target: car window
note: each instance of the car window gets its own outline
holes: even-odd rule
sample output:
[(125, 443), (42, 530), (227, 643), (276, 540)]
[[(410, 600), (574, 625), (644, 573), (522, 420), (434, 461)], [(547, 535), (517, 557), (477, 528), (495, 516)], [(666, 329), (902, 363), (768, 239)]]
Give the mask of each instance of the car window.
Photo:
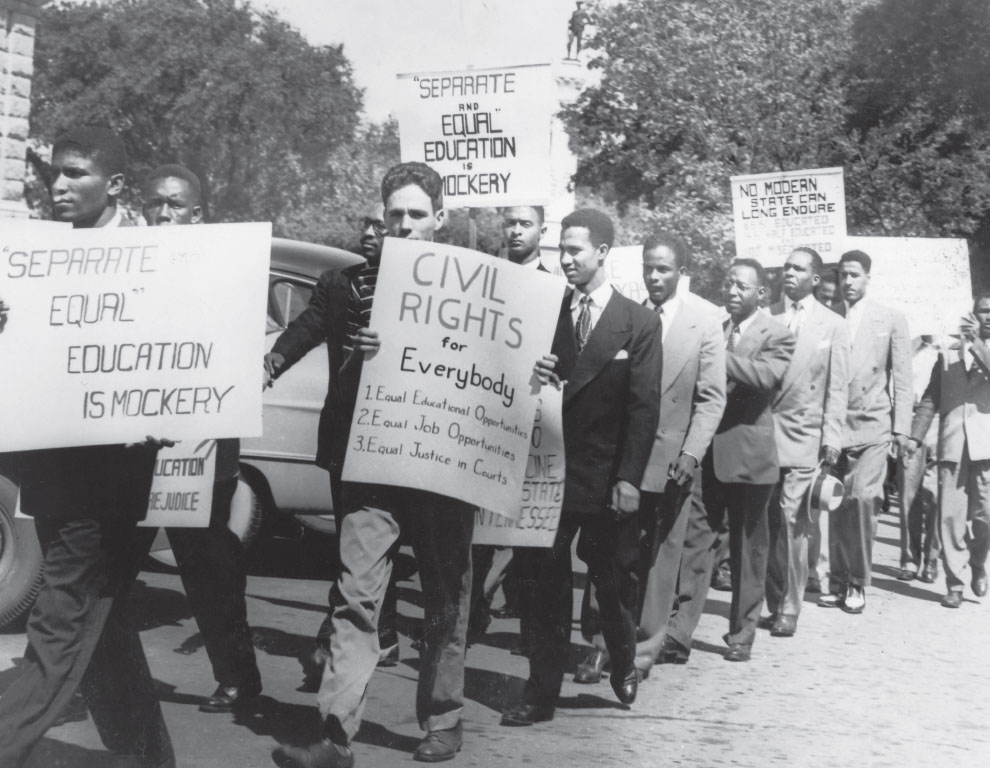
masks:
[(307, 307), (313, 290), (314, 286), (285, 278), (273, 278), (270, 283), (266, 333), (282, 330)]

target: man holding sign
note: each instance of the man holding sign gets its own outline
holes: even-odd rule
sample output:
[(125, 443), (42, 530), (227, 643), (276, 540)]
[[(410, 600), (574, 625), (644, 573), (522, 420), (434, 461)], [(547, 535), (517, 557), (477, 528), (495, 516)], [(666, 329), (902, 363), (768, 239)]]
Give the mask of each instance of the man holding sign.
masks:
[[(139, 568), (136, 523), (145, 516), (158, 442), (150, 439), (146, 443), (46, 449), (22, 453), (20, 490), (22, 511), (34, 517), (44, 556), (44, 579), (27, 624), (29, 648), (18, 677), (0, 699), (0, 766), (21, 766), (77, 690), (81, 690), (105, 745), (116, 753), (137, 756), (143, 765), (165, 768), (176, 762), (140, 640), (128, 617), (127, 595)], [(130, 226), (117, 208), (127, 163), (123, 142), (108, 129), (84, 126), (59, 138), (54, 145), (50, 189), (56, 221), (71, 222), (75, 228)]]
[[(354, 760), (349, 744), (360, 726), (367, 686), (380, 657), (377, 627), (381, 605), (392, 568), (389, 552), (402, 531), (412, 544), (421, 575), (425, 605), (425, 630), (417, 695), (417, 718), (428, 733), (413, 757), (429, 763), (452, 759), (461, 748), (465, 647), (471, 585), (471, 541), (475, 509), (463, 501), (421, 490), (385, 485), (344, 482), (342, 494), (343, 515), (340, 533), (341, 573), (331, 592), (333, 632), (317, 702), (325, 724), (322, 741), (302, 748), (282, 744), (274, 756), (288, 765), (327, 768), (353, 766)], [(381, 183), (387, 233), (393, 237), (430, 241), (444, 222), (442, 183), (436, 171), (421, 163), (401, 163), (388, 171)], [(361, 326), (353, 338), (353, 349), (337, 373), (342, 405), (353, 411), (364, 358), (375, 354), (382, 344), (377, 332)], [(349, 433), (346, 426), (334, 436), (337, 457), (346, 449)], [(351, 413), (341, 413), (335, 423), (346, 423)]]
[(522, 618), (531, 629), (530, 672), (521, 701), (503, 712), (502, 725), (523, 726), (552, 719), (562, 683), (569, 646), (573, 596), (570, 547), (580, 528), (578, 551), (595, 583), (604, 636), (612, 661), (612, 687), (622, 704), (631, 704), (635, 699), (639, 680), (635, 665), (639, 551), (639, 488), (656, 435), (662, 363), (661, 322), (656, 314), (617, 293), (607, 281), (604, 264), (615, 237), (611, 219), (595, 209), (579, 209), (565, 217), (561, 225), (560, 256), (562, 269), (572, 287), (561, 305), (552, 351), (539, 368), (543, 378), (563, 384), (563, 416), (566, 470), (563, 506), (557, 535), (550, 549), (520, 549), (517, 554), (524, 586), (530, 593)]

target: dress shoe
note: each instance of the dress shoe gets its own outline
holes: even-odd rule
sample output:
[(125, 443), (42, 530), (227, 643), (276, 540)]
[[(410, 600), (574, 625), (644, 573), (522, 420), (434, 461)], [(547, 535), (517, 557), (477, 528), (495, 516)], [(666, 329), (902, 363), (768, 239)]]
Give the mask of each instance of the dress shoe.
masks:
[(717, 591), (731, 591), (732, 587), (731, 572), (726, 569), (716, 569), (713, 573), (711, 581), (711, 588)]
[(795, 616), (779, 615), (770, 631), (771, 637), (792, 637), (796, 632), (797, 619)]
[(229, 713), (251, 704), (261, 692), (262, 688), (260, 682), (251, 685), (239, 686), (229, 686), (219, 685), (213, 695), (200, 704), (199, 711), (210, 713)]
[(609, 657), (608, 652), (597, 649), (593, 649), (584, 661), (579, 664), (574, 676), (574, 682), (582, 684), (594, 684), (600, 682), (605, 668), (609, 661)]
[(864, 589), (861, 587), (850, 586), (848, 591), (840, 607), (845, 612), (851, 614), (859, 614), (863, 612), (866, 603)]
[(896, 578), (901, 581), (910, 581), (916, 578), (916, 572), (913, 568), (905, 567), (901, 567), (896, 574)]
[(931, 560), (926, 563), (922, 572), (919, 577), (920, 580), (925, 583), (935, 583), (938, 577), (938, 564), (936, 560)]
[(491, 616), (500, 619), (513, 619), (520, 618), (520, 614), (517, 606), (506, 604), (501, 607), (491, 611)]
[(500, 725), (507, 726), (529, 726), (535, 723), (549, 721), (554, 718), (554, 705), (544, 705), (521, 702), (503, 712)]
[(757, 625), (759, 629), (768, 630), (772, 630), (776, 623), (777, 619), (776, 614), (771, 614), (769, 615), (760, 617)]
[(809, 576), (806, 583), (806, 592), (814, 594), (821, 594), (821, 582), (816, 576)]
[(273, 751), (272, 756), (276, 764), (284, 768), (353, 768), (354, 762), (353, 753), (349, 748), (335, 744), (328, 739), (324, 739), (319, 742), (303, 747), (281, 744)]
[(973, 574), (971, 582), (971, 586), (974, 593), (977, 597), (983, 597), (987, 595), (988, 589), (988, 577), (985, 568), (973, 568)]
[(463, 742), (462, 723), (458, 722), (456, 726), (448, 729), (429, 731), (427, 735), (420, 743), (414, 753), (414, 760), (422, 762), (440, 762), (453, 759), (462, 748)]
[(399, 661), (399, 649), (398, 642), (390, 647), (381, 649), (379, 655), (379, 659), (376, 666), (384, 668), (387, 667), (393, 667), (397, 665)]
[(610, 680), (611, 685), (619, 701), (624, 704), (631, 705), (635, 701), (638, 689), (638, 685), (640, 677), (637, 670), (634, 665), (629, 671), (620, 677), (617, 671), (612, 674)]
[(728, 650), (724, 657), (725, 661), (740, 662), (748, 662), (751, 657), (751, 652), (749, 647), (741, 644), (736, 643), (730, 645)]
[(826, 608), (843, 607), (845, 600), (845, 594), (829, 593), (820, 595), (817, 601), (817, 606)]
[(657, 656), (657, 663), (664, 664), (685, 664), (689, 661), (690, 649), (682, 645), (679, 641), (668, 635), (664, 638), (663, 644)]
[(961, 606), (962, 600), (962, 594), (961, 590), (950, 590), (942, 599), (941, 604), (943, 607), (957, 609)]

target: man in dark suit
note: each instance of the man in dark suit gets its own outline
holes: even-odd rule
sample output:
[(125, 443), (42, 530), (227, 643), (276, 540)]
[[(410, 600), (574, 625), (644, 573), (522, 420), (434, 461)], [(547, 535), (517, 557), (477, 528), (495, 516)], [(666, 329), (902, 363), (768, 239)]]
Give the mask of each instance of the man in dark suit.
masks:
[[(0, 766), (20, 767), (77, 691), (81, 691), (105, 746), (116, 753), (136, 756), (142, 766), (166, 768), (176, 765), (173, 750), (137, 631), (130, 622), (126, 598), (139, 568), (136, 524), (146, 513), (158, 445), (169, 441), (149, 440), (139, 444), (47, 449), (22, 453), (20, 490), (22, 510), (33, 516), (44, 555), (44, 579), (27, 623), (28, 649), (17, 678), (0, 699)], [(73, 130), (55, 141), (50, 186), (55, 219), (80, 228), (132, 226), (117, 209), (117, 199), (123, 188), (127, 161), (122, 141), (107, 128), (86, 127)]]
[(702, 465), (704, 516), (690, 518), (682, 558), (677, 609), (670, 622), (658, 661), (684, 663), (688, 659), (693, 633), (702, 614), (711, 577), (714, 555), (713, 545), (724, 520), (728, 520), (732, 593), (726, 661), (749, 661), (764, 594), (768, 549), (767, 505), (779, 472), (770, 403), (787, 370), (796, 344), (791, 332), (757, 309), (766, 291), (766, 276), (760, 263), (752, 259), (737, 259), (732, 265), (723, 287), (723, 295), (730, 318), (725, 322), (727, 390), (727, 401), (724, 413)]
[(503, 712), (502, 725), (526, 725), (551, 719), (562, 684), (569, 645), (573, 597), (570, 545), (580, 529), (578, 555), (586, 562), (597, 591), (604, 637), (612, 660), (612, 687), (620, 701), (630, 705), (636, 697), (638, 676), (634, 663), (638, 589), (639, 487), (655, 437), (662, 363), (661, 325), (657, 315), (617, 293), (607, 282), (603, 264), (615, 238), (610, 218), (593, 209), (580, 209), (565, 217), (561, 225), (560, 256), (562, 269), (571, 286), (562, 303), (551, 355), (545, 358), (541, 378), (563, 381), (563, 427), (565, 451), (565, 488), (559, 529), (551, 549), (517, 549), (524, 590), (531, 590), (524, 618), (531, 631), (530, 673), (521, 701)]

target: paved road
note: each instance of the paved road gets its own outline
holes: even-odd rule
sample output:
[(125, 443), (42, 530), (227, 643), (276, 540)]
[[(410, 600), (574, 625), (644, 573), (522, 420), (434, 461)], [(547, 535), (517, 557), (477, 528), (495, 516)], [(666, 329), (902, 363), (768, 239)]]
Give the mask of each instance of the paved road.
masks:
[[(520, 691), (527, 671), (526, 660), (508, 653), (519, 626), (515, 620), (494, 620), (486, 643), (472, 646), (468, 653), (465, 749), (450, 766), (581, 768), (595, 766), (799, 766), (931, 767), (982, 768), (990, 763), (990, 607), (967, 592), (963, 608), (954, 612), (939, 606), (943, 585), (895, 581), (897, 527), (893, 516), (881, 519), (867, 612), (857, 617), (807, 604), (795, 638), (778, 640), (761, 631), (750, 664), (733, 664), (723, 661), (728, 593), (712, 593), (688, 665), (655, 667), (631, 709), (617, 703), (606, 680), (597, 686), (576, 685), (567, 678), (555, 720), (529, 728), (500, 728), (499, 709)], [(198, 698), (213, 692), (213, 681), (177, 576), (145, 572), (134, 598), (141, 607), (142, 635), (181, 767), (198, 768), (272, 766), (269, 754), (277, 739), (304, 741), (319, 731), (313, 695), (297, 691), (301, 671), (295, 659), (322, 618), (327, 586), (323, 569), (305, 561), (290, 544), (271, 550), (249, 579), (249, 616), (255, 631), (265, 690), (258, 712), (241, 720), (197, 712)], [(378, 768), (413, 765), (411, 754), (421, 736), (412, 712), (418, 659), (409, 646), (408, 633), (422, 619), (417, 580), (400, 581), (402, 660), (397, 667), (377, 672), (371, 683), (365, 722), (354, 746), (358, 767)], [(115, 763), (102, 749), (91, 721), (52, 729), (32, 764), (40, 767), (107, 768)], [(0, 690), (8, 684), (24, 645), (23, 634), (0, 634)], [(579, 657), (580, 635), (575, 631), (572, 661)], [(192, 655), (176, 654), (184, 646)]]

